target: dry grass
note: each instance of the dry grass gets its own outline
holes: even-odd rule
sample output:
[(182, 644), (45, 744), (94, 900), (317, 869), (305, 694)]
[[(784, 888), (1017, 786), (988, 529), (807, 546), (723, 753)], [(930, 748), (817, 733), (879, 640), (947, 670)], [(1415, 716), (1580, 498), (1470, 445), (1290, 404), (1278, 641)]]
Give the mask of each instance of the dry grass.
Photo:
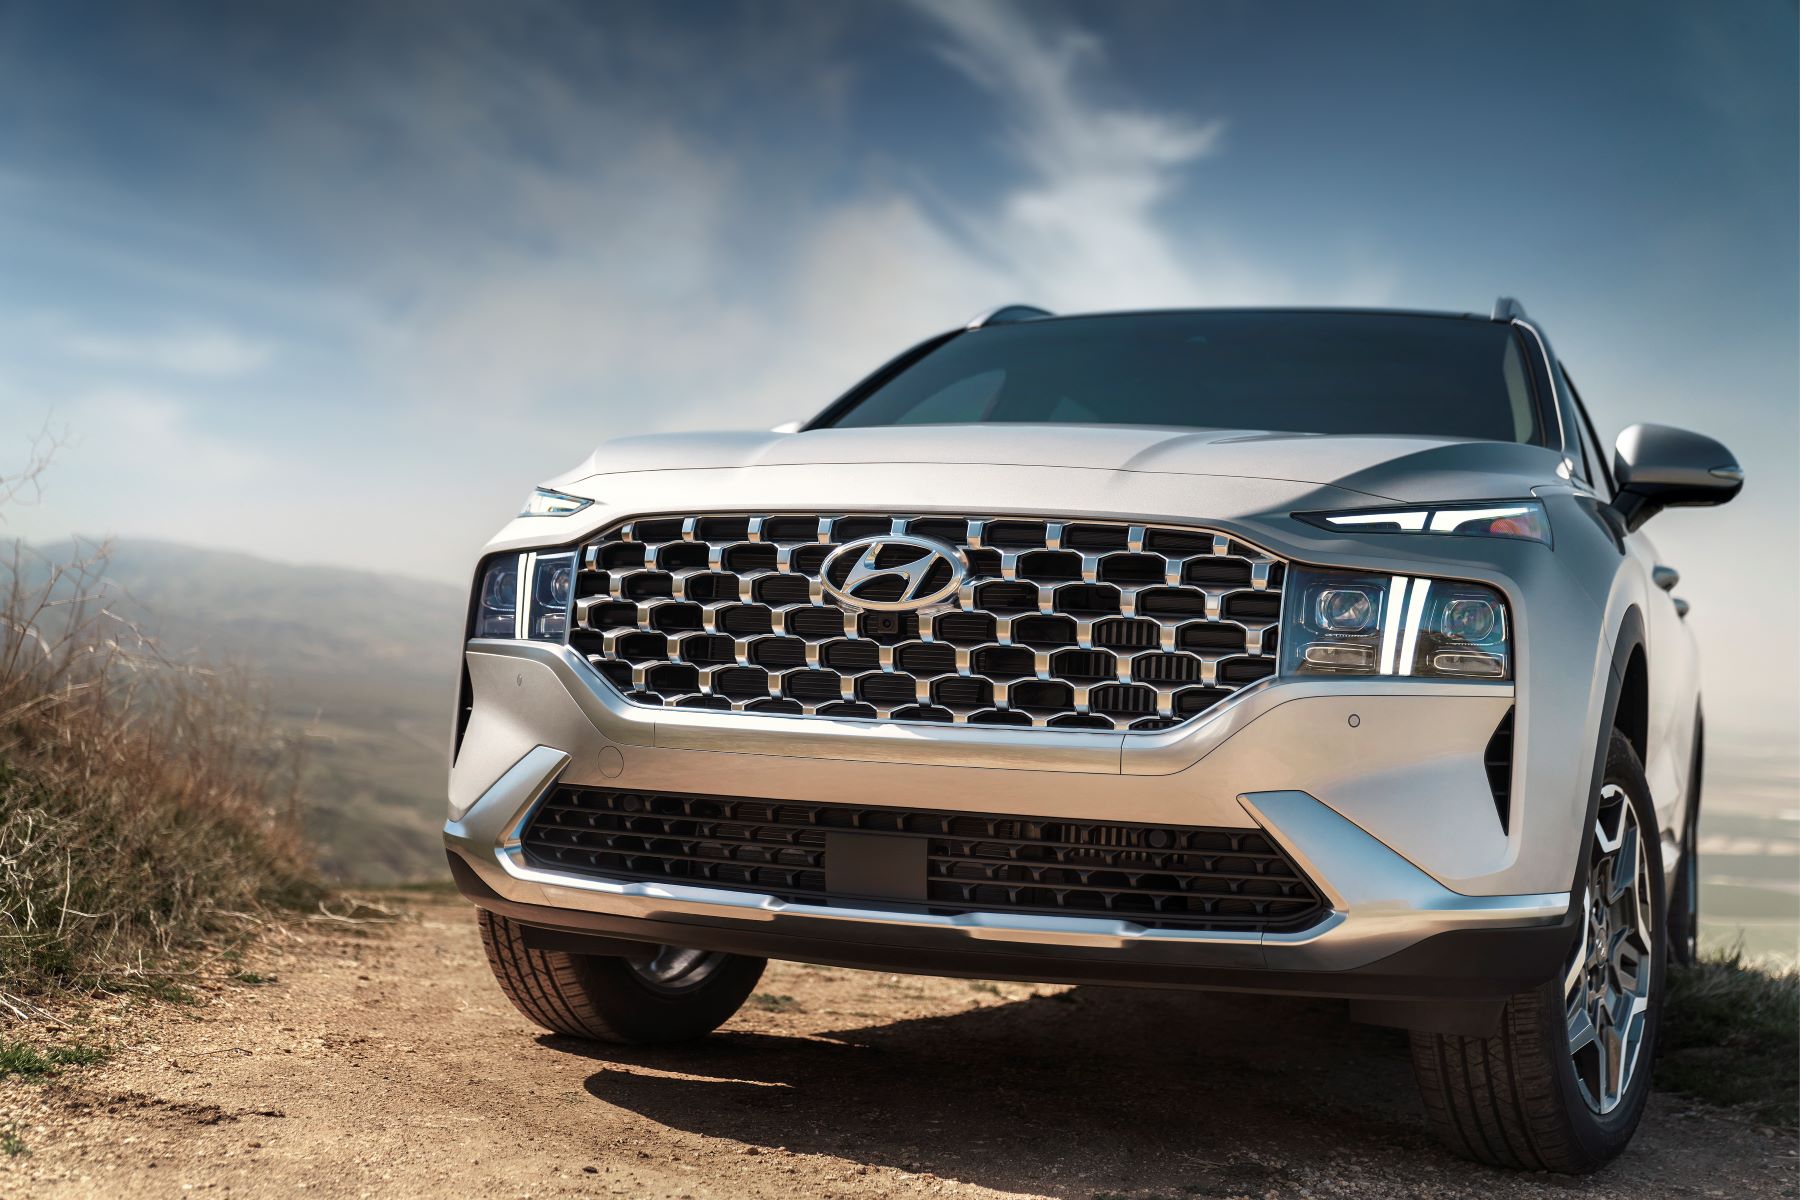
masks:
[(1743, 1107), (1766, 1124), (1789, 1128), (1800, 1127), (1800, 972), (1793, 967), (1744, 963), (1741, 949), (1711, 954), (1691, 967), (1671, 969), (1655, 1079), (1659, 1086), (1681, 1091), (1721, 1106)]
[[(73, 562), (44, 563), (16, 544), (0, 567), (0, 1018), (37, 1015), (33, 998), (56, 992), (168, 991), (191, 954), (210, 940), (239, 934), (248, 916), (317, 898), (319, 892), (295, 822), (296, 766), (291, 742), (273, 732), (246, 679), (171, 660), (106, 606), (104, 546)], [(23, 474), (0, 484), (0, 513), (34, 483), (42, 458)]]

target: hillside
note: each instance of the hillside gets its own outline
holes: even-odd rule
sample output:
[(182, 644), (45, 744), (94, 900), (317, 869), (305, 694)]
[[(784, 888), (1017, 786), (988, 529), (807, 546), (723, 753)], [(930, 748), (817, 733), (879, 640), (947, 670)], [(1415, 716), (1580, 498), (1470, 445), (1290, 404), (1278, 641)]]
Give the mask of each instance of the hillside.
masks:
[[(340, 568), (281, 564), (246, 554), (144, 540), (116, 542), (107, 574), (110, 607), (149, 631), (171, 656), (241, 664), (259, 678), (271, 713), (282, 726), (304, 734), (306, 825), (328, 878), (381, 883), (439, 875), (444, 869), (440, 842), (447, 742), (465, 597), (450, 585)], [(66, 560), (73, 546), (35, 546), (35, 554)]]

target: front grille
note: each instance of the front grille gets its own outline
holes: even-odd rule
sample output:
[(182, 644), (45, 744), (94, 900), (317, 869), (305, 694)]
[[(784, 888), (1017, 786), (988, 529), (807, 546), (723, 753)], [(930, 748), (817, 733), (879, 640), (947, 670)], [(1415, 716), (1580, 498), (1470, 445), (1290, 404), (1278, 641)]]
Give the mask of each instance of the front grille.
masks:
[(534, 812), (522, 836), (523, 854), (532, 867), (619, 880), (668, 881), (768, 894), (799, 903), (826, 903), (870, 898), (826, 887), (828, 835), (837, 831), (926, 839), (924, 909), (937, 913), (1016, 912), (1119, 919), (1154, 928), (1291, 931), (1316, 923), (1326, 908), (1317, 889), (1271, 839), (1259, 830), (1196, 828), (874, 807), (558, 787)]
[[(849, 515), (693, 515), (640, 519), (615, 526), (581, 549), (570, 641), (626, 698), (636, 703), (785, 715), (1109, 731), (1155, 731), (1191, 720), (1243, 687), (1274, 674), (1284, 563), (1249, 544), (1210, 530), (1088, 521)], [(914, 611), (855, 610), (829, 596), (820, 572), (835, 549), (860, 539), (908, 535), (932, 539), (959, 553), (967, 572), (954, 593)], [(856, 594), (863, 600), (893, 600), (902, 582), (891, 576)], [(917, 595), (950, 585), (953, 569), (940, 559)]]

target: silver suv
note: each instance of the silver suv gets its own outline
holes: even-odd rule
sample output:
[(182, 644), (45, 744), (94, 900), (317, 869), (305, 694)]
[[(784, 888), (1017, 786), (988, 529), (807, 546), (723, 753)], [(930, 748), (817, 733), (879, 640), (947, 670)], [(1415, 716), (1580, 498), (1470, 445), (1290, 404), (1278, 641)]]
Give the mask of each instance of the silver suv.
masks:
[(1327, 310), (1197, 310), (1061, 317), (1011, 306), (906, 351), (809, 422), (772, 432), (621, 438), (540, 489), (488, 545), (475, 574), (449, 791), (448, 855), (503, 989), (532, 1021), (566, 1036), (656, 1043), (706, 1035), (736, 1012), (771, 957), (886, 971), (1346, 997), (1355, 1018), (1409, 1029), (1426, 1113), (1455, 1151), (1500, 1165), (1582, 1172), (1618, 1153), (1637, 1126), (1649, 1086), (1666, 960), (1694, 955), (1702, 736), (1695, 655), (1676, 581), (1639, 528), (1664, 506), (1722, 504), (1741, 488), (1741, 469), (1716, 441), (1661, 426), (1628, 428), (1608, 465), (1567, 372), (1514, 300), (1489, 315)]

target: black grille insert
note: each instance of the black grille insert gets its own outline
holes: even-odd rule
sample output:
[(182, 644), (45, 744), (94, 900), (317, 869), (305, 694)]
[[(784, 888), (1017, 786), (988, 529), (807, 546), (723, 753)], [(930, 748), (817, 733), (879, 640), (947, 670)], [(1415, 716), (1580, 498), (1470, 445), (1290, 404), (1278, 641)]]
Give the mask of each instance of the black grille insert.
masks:
[(1148, 927), (1292, 931), (1320, 920), (1326, 907), (1318, 890), (1261, 830), (1196, 828), (993, 815), (877, 806), (836, 805), (561, 787), (554, 790), (533, 814), (522, 836), (523, 854), (533, 867), (620, 880), (672, 881), (759, 892), (806, 904), (859, 899), (854, 895), (826, 891), (825, 861), (828, 831), (855, 831), (927, 839), (927, 911), (946, 913), (977, 911), (1027, 912), (1129, 920)]
[(1484, 765), (1502, 832), (1509, 831), (1513, 757), (1514, 710), (1509, 708), (1492, 735), (1484, 753)]

